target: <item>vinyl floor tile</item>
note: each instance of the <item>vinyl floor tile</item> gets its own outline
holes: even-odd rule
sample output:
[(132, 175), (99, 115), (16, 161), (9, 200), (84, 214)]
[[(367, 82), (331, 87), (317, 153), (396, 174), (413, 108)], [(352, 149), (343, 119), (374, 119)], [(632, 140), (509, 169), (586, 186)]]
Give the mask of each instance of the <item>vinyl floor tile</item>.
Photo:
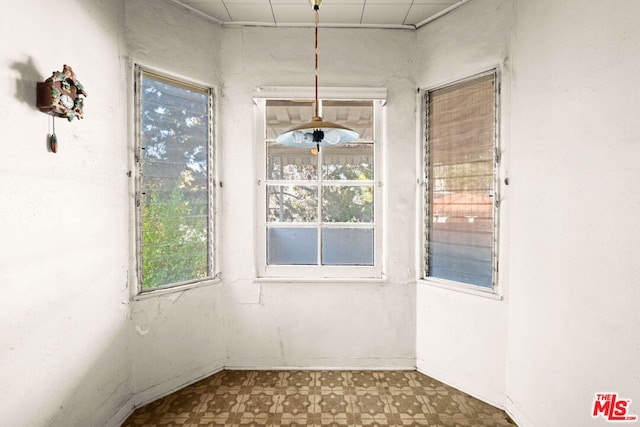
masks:
[(222, 371), (181, 390), (138, 409), (124, 422), (123, 427), (180, 426), (198, 427), (203, 426), (246, 427), (253, 426), (308, 426), (321, 427), (336, 426), (515, 426), (504, 412), (440, 382), (414, 371)]

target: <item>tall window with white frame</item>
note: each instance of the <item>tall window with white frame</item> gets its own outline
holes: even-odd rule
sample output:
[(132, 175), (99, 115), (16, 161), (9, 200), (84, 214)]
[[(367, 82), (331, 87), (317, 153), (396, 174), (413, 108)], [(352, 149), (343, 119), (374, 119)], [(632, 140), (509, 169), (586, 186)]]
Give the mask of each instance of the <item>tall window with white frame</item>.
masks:
[(494, 289), (497, 269), (496, 258), (496, 224), (498, 200), (496, 192), (497, 144), (496, 130), (497, 116), (497, 73), (493, 70), (483, 74), (426, 92), (426, 118), (425, 171), (426, 175), (425, 210), (425, 276), (431, 279), (462, 283), (488, 289)]
[(264, 211), (263, 226), (264, 246), (261, 273), (268, 276), (321, 277), (376, 277), (380, 275), (379, 191), (377, 182), (380, 171), (375, 131), (377, 100), (320, 100), (323, 119), (352, 128), (361, 136), (358, 140), (347, 145), (323, 147), (319, 150), (284, 146), (276, 143), (276, 136), (296, 124), (310, 119), (314, 112), (314, 101), (278, 100), (266, 100), (265, 107), (264, 173), (263, 200)]
[(141, 292), (198, 282), (211, 277), (213, 273), (213, 202), (212, 165), (213, 154), (212, 133), (212, 89), (165, 76), (136, 66), (136, 91), (138, 142), (137, 163), (138, 272)]

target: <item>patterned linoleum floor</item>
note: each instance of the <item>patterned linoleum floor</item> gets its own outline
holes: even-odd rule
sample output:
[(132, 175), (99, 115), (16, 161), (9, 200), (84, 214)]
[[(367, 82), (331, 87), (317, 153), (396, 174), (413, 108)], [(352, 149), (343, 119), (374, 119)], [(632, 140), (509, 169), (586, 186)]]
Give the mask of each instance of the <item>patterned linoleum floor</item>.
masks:
[(222, 371), (188, 387), (138, 409), (130, 416), (123, 426), (227, 426), (231, 427), (258, 426), (507, 426), (515, 425), (504, 412), (431, 378), (414, 371)]

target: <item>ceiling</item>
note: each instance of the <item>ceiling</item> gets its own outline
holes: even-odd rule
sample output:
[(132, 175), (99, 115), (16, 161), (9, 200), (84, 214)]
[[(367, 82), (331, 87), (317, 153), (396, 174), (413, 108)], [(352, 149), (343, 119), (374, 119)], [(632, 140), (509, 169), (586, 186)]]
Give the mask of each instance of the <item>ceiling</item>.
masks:
[[(460, 6), (470, 0), (324, 0), (320, 7), (320, 26), (400, 28), (415, 29)], [(224, 25), (297, 26), (311, 26), (315, 23), (313, 9), (308, 0), (171, 0), (211, 20)]]

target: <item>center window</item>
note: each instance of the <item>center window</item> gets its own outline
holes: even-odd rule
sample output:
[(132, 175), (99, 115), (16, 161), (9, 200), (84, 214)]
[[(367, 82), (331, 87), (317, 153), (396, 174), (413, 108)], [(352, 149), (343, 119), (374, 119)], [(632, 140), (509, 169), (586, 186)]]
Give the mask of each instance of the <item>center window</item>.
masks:
[(314, 113), (314, 101), (282, 100), (265, 100), (264, 117), (264, 178), (261, 190), (264, 205), (262, 231), (264, 244), (260, 275), (268, 277), (376, 277), (380, 275), (379, 213), (380, 199), (378, 180), (380, 173), (378, 163), (379, 151), (376, 145), (376, 115), (378, 100), (320, 100), (320, 112), (323, 119), (349, 127), (359, 133), (359, 139), (346, 145), (320, 147), (321, 150), (286, 146), (276, 143), (276, 136), (296, 125), (310, 120)]

